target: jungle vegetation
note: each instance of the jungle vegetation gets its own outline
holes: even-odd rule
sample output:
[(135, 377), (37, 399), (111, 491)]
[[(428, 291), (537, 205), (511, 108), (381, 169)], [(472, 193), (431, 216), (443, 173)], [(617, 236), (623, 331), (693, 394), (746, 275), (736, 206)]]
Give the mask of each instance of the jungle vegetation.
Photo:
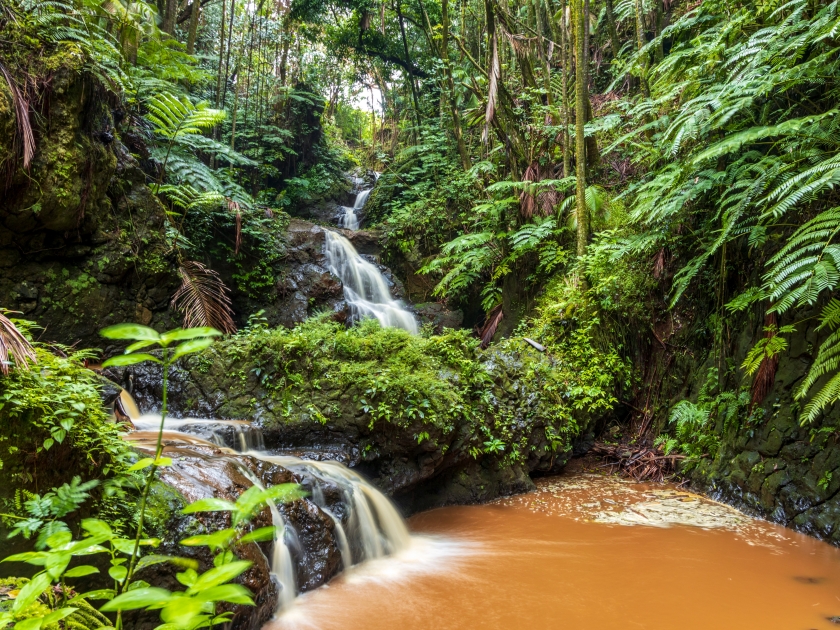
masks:
[[(430, 334), (413, 341), (363, 325), (352, 333), (322, 319), (289, 331), (246, 330), (237, 337), (228, 290), (203, 253), (217, 249), (235, 265), (244, 239), (253, 243), (271, 260), (275, 235), (300, 208), (346, 188), (345, 173), (355, 169), (382, 172), (367, 207), (369, 223), (381, 229), (387, 260), (407, 260), (429, 286), (426, 297), (472, 313), (479, 341), (453, 332), (459, 361), (468, 362), (500, 336), (533, 337), (580, 378), (565, 393), (594, 391), (598, 409), (635, 401), (634, 436), (698, 458), (718, 447), (709, 414), (753, 416), (770, 389), (791, 337), (815, 318), (821, 335), (805, 377), (796, 387), (798, 421), (813, 424), (840, 398), (840, 195), (840, 84), (840, 2), (825, 0), (160, 0), (6, 0), (0, 4), (0, 72), (14, 103), (13, 151), (3, 155), (0, 169), (28, 168), (37, 148), (41, 106), (49, 94), (50, 76), (69, 60), (100, 84), (119, 116), (115, 123), (140, 156), (150, 189), (167, 209), (167, 246), (176, 253), (182, 285), (172, 299), (186, 326), (212, 327), (228, 335), (232, 353), (247, 347), (315, 347), (326, 334), (351, 347), (399, 342), (410, 356), (447, 345)], [(96, 455), (96, 469), (76, 469), (77, 481), (20, 500), (11, 520), (29, 519), (40, 547), (28, 561), (54, 563), (0, 623), (24, 624), (25, 612), (68, 565), (54, 559), (85, 541), (122, 551), (135, 514), (120, 513), (109, 501), (133, 478), (135, 500), (144, 486), (95, 406), (96, 386), (80, 366), (86, 355), (34, 343), (29, 324), (0, 313), (0, 411), (37, 419), (39, 449), (59, 448), (65, 438)], [(656, 375), (638, 371), (641, 332), (667, 347), (660, 324), (689, 321), (694, 341), (711, 349), (708, 381), (696, 401), (675, 404), (655, 389)], [(79, 542), (43, 524), (60, 520), (93, 494), (103, 507)], [(748, 313), (762, 318), (761, 333), (744, 360), (735, 362), (732, 343)], [(172, 628), (221, 623), (225, 618), (197, 603), (191, 617), (178, 618), (171, 606)], [(449, 391), (429, 393), (436, 423), (447, 421)], [(43, 627), (79, 613), (60, 601), (42, 616)], [(74, 383), (67, 404), (32, 393), (56, 392), (65, 377)], [(255, 293), (274, 281), (267, 267), (245, 279)], [(193, 599), (203, 578), (185, 567), (190, 595)], [(576, 367), (608, 364), (609, 380)], [(230, 565), (229, 542), (218, 548), (219, 568)], [(223, 507), (249, 518), (256, 504)], [(220, 590), (236, 571), (212, 578)], [(499, 436), (487, 435), (489, 448), (497, 448)], [(245, 601), (236, 589), (219, 594)], [(128, 575), (116, 570), (117, 591)]]

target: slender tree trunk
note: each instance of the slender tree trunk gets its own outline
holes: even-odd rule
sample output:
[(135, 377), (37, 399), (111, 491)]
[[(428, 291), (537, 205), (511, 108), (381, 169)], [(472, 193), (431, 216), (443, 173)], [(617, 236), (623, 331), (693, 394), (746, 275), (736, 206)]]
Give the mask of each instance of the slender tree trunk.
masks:
[[(645, 45), (645, 30), (643, 16), (642, 0), (635, 0), (635, 26), (637, 42), (637, 48), (640, 52)], [(646, 98), (650, 97), (649, 87), (647, 81), (648, 59), (646, 54), (644, 61), (642, 60), (642, 65), (640, 81), (642, 87), (643, 93)]]
[(584, 133), (584, 128), (586, 117), (587, 88), (586, 81), (586, 62), (585, 33), (586, 27), (583, 0), (573, 0), (575, 27), (576, 68), (575, 90), (576, 146), (576, 198), (577, 220), (577, 253), (580, 257), (585, 253), (589, 235), (589, 219), (585, 196), (587, 184), (586, 179), (586, 145)]
[(177, 0), (166, 0), (164, 7), (163, 18), (161, 29), (164, 32), (170, 35), (174, 35), (175, 26), (178, 10), (178, 4)]
[[(396, 8), (401, 36), (406, 60), (406, 64), (409, 69), (407, 72), (407, 76), (410, 88), (414, 106), (417, 128), (419, 129), (421, 123), (419, 102), (415, 85), (413, 72), (410, 70), (411, 66), (411, 61), (404, 24), (400, 0), (396, 0)], [(416, 139), (416, 130), (414, 135)]]
[(219, 60), (218, 64), (216, 88), (215, 103), (217, 109), (221, 106), (222, 87), (222, 78), (225, 44), (225, 29), (226, 11), (227, 5), (226, 0), (222, 0), (222, 6), (221, 25), (219, 45)]
[(460, 117), (457, 107), (455, 88), (449, 53), (449, 32), (450, 24), (448, 0), (442, 0), (442, 25), (441, 58), (443, 62), (448, 92), (447, 98), (453, 123), (453, 133), (455, 137), (457, 148), (464, 170), (468, 170), (471, 165), (470, 155), (464, 141)]
[(569, 96), (570, 57), (569, 50), (569, 32), (566, 17), (566, 0), (561, 0), (561, 40), (563, 73), (562, 76), (562, 93), (564, 124), (563, 135), (563, 176), (568, 178), (571, 174), (571, 163), (570, 140), (569, 128), (571, 123)]
[(618, 36), (613, 4), (613, 0), (605, 0), (605, 9), (612, 53), (614, 60), (618, 58), (620, 47)]
[(188, 37), (186, 51), (188, 54), (193, 55), (195, 51), (195, 43), (197, 35), (198, 26), (200, 11), (200, 0), (193, 0), (190, 18)]
[[(661, 35), (663, 27), (663, 11), (662, 0), (654, 0), (655, 10), (655, 36), (658, 37)], [(661, 62), (664, 58), (664, 50), (662, 41), (659, 41), (656, 46), (655, 55), (655, 59), (657, 63)]]
[(223, 88), (222, 105), (226, 103), (227, 84), (230, 73), (230, 59), (232, 47), (232, 39), (235, 10), (235, 0), (231, 0), (227, 44), (225, 67), (225, 79)]

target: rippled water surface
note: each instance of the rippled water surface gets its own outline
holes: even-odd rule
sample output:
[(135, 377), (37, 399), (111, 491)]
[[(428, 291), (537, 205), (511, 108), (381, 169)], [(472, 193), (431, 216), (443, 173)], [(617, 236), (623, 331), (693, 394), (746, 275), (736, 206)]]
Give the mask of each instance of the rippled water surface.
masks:
[(294, 607), (265, 630), (321, 629), (410, 630), (552, 628), (601, 630), (639, 628), (668, 630), (755, 629), (803, 630), (838, 628), (830, 617), (840, 616), (840, 550), (789, 530), (746, 517), (732, 509), (669, 486), (636, 484), (590, 474), (541, 480), (535, 492), (481, 506), (449, 507), (422, 513), (410, 519), (414, 544), (398, 556), (369, 563), (296, 601)]

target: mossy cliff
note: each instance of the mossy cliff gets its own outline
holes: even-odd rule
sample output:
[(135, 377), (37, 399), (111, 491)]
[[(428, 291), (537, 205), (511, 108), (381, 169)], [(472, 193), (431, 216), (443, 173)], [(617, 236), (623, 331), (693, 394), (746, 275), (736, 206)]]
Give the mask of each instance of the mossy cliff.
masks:
[(48, 332), (49, 338), (71, 343), (81, 340), (84, 345), (98, 345), (98, 330), (104, 325), (128, 320), (167, 327), (171, 322), (165, 308), (178, 281), (164, 241), (165, 210), (152, 194), (137, 161), (122, 142), (109, 95), (94, 79), (82, 73), (82, 57), (73, 45), (63, 44), (27, 71), (37, 73), (45, 87), (40, 94), (39, 113), (34, 123), (35, 153), (28, 170), (23, 167), (17, 145), (17, 124), (7, 83), (0, 80), (0, 159), (7, 174), (2, 182), (4, 203), (0, 207), (0, 305), (22, 312), (26, 318), (38, 321)]

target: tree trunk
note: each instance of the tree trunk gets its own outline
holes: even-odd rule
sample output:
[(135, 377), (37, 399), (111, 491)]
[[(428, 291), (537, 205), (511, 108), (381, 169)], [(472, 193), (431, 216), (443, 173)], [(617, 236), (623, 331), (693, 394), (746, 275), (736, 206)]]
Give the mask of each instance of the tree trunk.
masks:
[[(396, 7), (398, 20), (406, 61), (406, 65), (408, 69), (407, 76), (412, 96), (414, 106), (416, 122), (418, 131), (421, 123), (420, 118), (420, 108), (413, 73), (410, 69), (412, 63), (409, 51), (401, 7), (401, 0), (396, 0)], [(414, 136), (416, 137), (416, 130)]]
[(562, 96), (564, 121), (563, 140), (563, 178), (571, 176), (571, 160), (569, 127), (571, 123), (571, 119), (568, 87), (569, 85), (570, 65), (571, 61), (569, 53), (569, 34), (566, 16), (566, 0), (561, 0), (561, 37), (562, 59)]
[(223, 0), (222, 4), (221, 27), (219, 45), (219, 58), (217, 74), (215, 105), (217, 109), (221, 106), (222, 87), (222, 77), (224, 56), (225, 44), (225, 26), (227, 1)]
[(611, 47), (614, 59), (617, 59), (619, 54), (620, 48), (618, 37), (613, 5), (613, 0), (605, 0), (605, 9), (609, 34)]
[[(645, 45), (645, 30), (643, 18), (642, 0), (635, 0), (635, 26), (637, 42), (637, 48), (640, 52)], [(644, 96), (649, 99), (650, 95), (649, 88), (647, 81), (648, 60), (646, 55), (645, 60), (641, 60), (642, 66), (640, 80)]]
[(586, 69), (585, 27), (584, 0), (573, 0), (575, 27), (576, 66), (575, 93), (576, 155), (576, 198), (577, 220), (577, 253), (579, 257), (585, 254), (589, 236), (589, 219), (585, 196), (587, 184), (586, 179), (586, 143), (584, 133), (584, 127), (586, 119), (587, 88), (586, 79)]
[(457, 106), (455, 87), (449, 54), (449, 31), (450, 25), (448, 0), (442, 0), (442, 35), (440, 55), (443, 62), (448, 92), (447, 101), (448, 99), (453, 125), (453, 133), (455, 137), (457, 148), (464, 170), (468, 170), (471, 165), (470, 155), (464, 141), (460, 117)]
[(175, 26), (178, 10), (178, 4), (177, 0), (166, 0), (164, 7), (163, 18), (161, 29), (164, 32), (170, 35), (174, 35)]
[(189, 28), (186, 52), (190, 55), (193, 55), (195, 51), (195, 44), (197, 33), (200, 10), (200, 0), (193, 0), (190, 18)]

